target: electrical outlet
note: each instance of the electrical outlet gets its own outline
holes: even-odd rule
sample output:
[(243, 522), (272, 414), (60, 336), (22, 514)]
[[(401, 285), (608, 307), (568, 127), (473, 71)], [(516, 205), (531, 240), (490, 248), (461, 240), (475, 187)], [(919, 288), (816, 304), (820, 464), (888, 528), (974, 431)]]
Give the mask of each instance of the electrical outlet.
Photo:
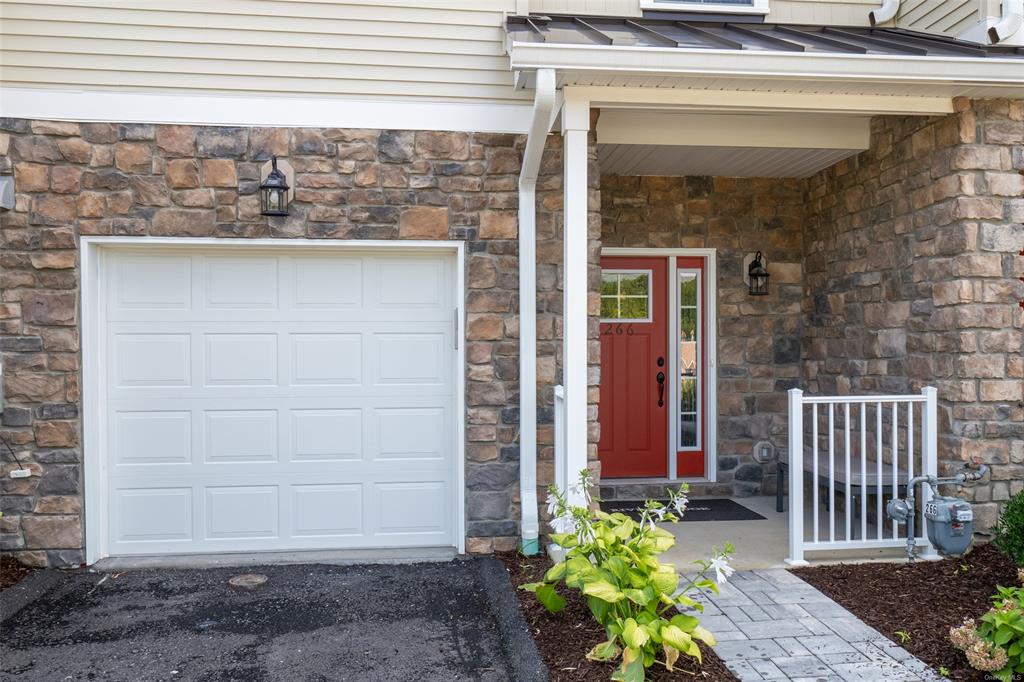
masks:
[(26, 478), (31, 476), (31, 470), (27, 469), (17, 469), (10, 471), (9, 476), (14, 479), (22, 478)]

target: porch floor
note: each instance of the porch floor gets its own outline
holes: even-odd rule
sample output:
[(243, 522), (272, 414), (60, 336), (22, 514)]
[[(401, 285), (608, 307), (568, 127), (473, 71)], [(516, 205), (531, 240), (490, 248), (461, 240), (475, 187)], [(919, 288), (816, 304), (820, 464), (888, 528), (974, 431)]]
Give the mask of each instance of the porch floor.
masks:
[[(720, 547), (726, 542), (731, 542), (737, 549), (730, 563), (738, 570), (750, 570), (785, 567), (784, 561), (788, 553), (788, 509), (781, 513), (775, 511), (775, 496), (758, 496), (743, 498), (732, 498), (735, 502), (765, 516), (764, 520), (726, 521), (706, 521), (664, 524), (677, 538), (676, 545), (663, 555), (663, 560), (674, 564), (681, 573), (692, 572), (693, 561), (711, 557), (713, 547)], [(855, 562), (884, 560), (895, 561), (906, 560), (902, 547), (878, 550), (851, 550), (809, 553), (804, 557), (813, 565), (846, 562)], [(812, 523), (811, 509), (805, 509), (805, 530), (809, 536)], [(874, 524), (868, 524), (869, 538), (874, 534)]]

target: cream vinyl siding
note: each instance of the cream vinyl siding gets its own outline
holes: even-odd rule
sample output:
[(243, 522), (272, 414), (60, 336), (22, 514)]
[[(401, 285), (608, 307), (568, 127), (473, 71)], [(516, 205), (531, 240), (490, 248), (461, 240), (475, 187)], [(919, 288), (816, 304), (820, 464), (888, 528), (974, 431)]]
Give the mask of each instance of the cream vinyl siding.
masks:
[[(999, 2), (990, 3), (986, 0), (945, 0), (939, 3), (932, 0), (903, 0), (897, 19), (897, 26), (917, 31), (956, 37), (983, 20), (983, 15), (999, 16)], [(989, 4), (995, 4), (994, 8), (990, 8)]]
[(463, 102), (523, 102), (531, 94), (515, 90), (504, 51), (503, 16), (514, 9), (514, 0), (431, 0), (402, 0), (400, 5), (343, 0), (308, 2), (293, 0), (196, 0), (172, 3), (64, 0), (0, 2), (2, 24), (0, 46), (0, 78), (6, 86), (20, 87), (191, 92), (213, 94), (247, 93)]

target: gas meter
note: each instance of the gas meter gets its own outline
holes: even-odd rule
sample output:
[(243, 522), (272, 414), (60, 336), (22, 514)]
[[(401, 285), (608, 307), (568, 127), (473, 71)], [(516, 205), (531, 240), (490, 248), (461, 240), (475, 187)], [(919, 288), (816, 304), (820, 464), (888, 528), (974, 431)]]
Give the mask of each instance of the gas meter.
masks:
[(892, 498), (886, 506), (887, 515), (895, 521), (907, 523), (907, 553), (910, 560), (915, 559), (915, 488), (920, 483), (928, 485), (932, 491), (932, 497), (924, 504), (927, 537), (934, 547), (942, 553), (950, 555), (962, 555), (970, 548), (973, 535), (973, 512), (970, 504), (961, 498), (939, 495), (937, 486), (944, 484), (960, 485), (982, 479), (988, 467), (983, 464), (976, 470), (963, 472), (952, 477), (918, 476), (908, 482), (906, 499)]

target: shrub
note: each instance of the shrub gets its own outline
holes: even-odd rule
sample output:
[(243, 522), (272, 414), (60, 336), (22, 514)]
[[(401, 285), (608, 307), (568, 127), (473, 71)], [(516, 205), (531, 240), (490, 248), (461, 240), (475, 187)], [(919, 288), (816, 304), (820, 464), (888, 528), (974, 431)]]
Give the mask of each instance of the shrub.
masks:
[(1005, 505), (1001, 516), (995, 530), (994, 543), (1000, 552), (1015, 562), (1017, 566), (1024, 566), (1024, 492), (1020, 492), (1010, 499)]
[(585, 597), (592, 615), (605, 629), (607, 640), (595, 646), (586, 656), (589, 660), (620, 661), (610, 679), (630, 682), (642, 682), (646, 677), (646, 670), (657, 662), (671, 671), (681, 654), (701, 661), (698, 641), (714, 646), (715, 637), (700, 625), (698, 616), (678, 612), (680, 607), (691, 607), (700, 613), (704, 608), (689, 595), (700, 589), (718, 591), (715, 582), (705, 577), (713, 569), (719, 581), (724, 582), (733, 571), (726, 561), (733, 548), (728, 544), (710, 560), (698, 562), (699, 574), (679, 591), (680, 578), (673, 565), (660, 562), (657, 557), (675, 544), (675, 537), (656, 524), (663, 521), (676, 521), (685, 509), (687, 487), (684, 483), (677, 492), (671, 492), (668, 506), (649, 499), (640, 510), (639, 522), (622, 513), (591, 512), (590, 479), (585, 470), (576, 489), (586, 502), (586, 506), (570, 506), (565, 494), (553, 488), (549, 489), (549, 509), (553, 519), (551, 540), (566, 550), (565, 559), (548, 570), (543, 581), (520, 586), (531, 592), (553, 613), (564, 609), (565, 601), (556, 591), (559, 585), (580, 591)]
[[(1007, 588), (999, 586), (993, 599), (993, 607), (980, 618), (980, 624), (969, 618), (960, 626), (951, 629), (949, 637), (954, 646), (963, 651), (970, 665), (976, 669), (990, 673), (993, 678), (1006, 682), (1010, 682), (1016, 674), (1024, 673), (1024, 587)], [(1019, 575), (1024, 580), (1024, 569)]]

